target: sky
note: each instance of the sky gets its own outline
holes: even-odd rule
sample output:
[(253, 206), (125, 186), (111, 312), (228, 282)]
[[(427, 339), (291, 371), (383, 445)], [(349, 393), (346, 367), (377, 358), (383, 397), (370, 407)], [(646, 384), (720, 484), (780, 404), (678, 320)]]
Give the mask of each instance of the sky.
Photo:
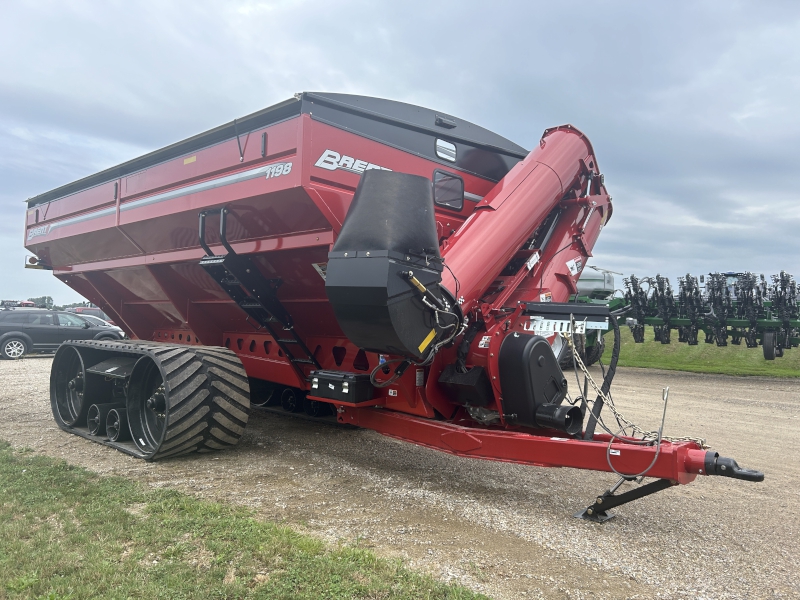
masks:
[(325, 91), (385, 97), (445, 112), (484, 126), (530, 149), (547, 127), (571, 122), (590, 137), (614, 205), (614, 215), (602, 233), (589, 263), (625, 274), (677, 276), (731, 270), (773, 274), (783, 269), (800, 277), (800, 191), (796, 188), (800, 143), (800, 2), (609, 1), (509, 2), (435, 1), (192, 1), (113, 2), (0, 0), (0, 299), (52, 295), (58, 304), (82, 299), (48, 272), (24, 269), (23, 230), (25, 199), (286, 99), (301, 91)]

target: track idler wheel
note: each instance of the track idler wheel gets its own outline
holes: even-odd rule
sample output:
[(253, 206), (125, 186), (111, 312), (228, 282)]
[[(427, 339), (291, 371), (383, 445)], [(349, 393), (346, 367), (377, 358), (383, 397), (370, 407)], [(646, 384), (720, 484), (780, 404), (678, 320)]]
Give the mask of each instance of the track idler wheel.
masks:
[(107, 413), (105, 426), (105, 430), (109, 440), (113, 442), (122, 442), (130, 440), (130, 431), (127, 416), (127, 411), (123, 408), (113, 408)]
[(302, 412), (304, 409), (303, 400), (304, 402), (304, 393), (295, 388), (287, 387), (282, 391), (280, 400), (282, 408), (288, 412), (295, 413)]
[(236, 445), (243, 432), (249, 416), (250, 390), (246, 374), (235, 354), (224, 348), (194, 347), (172, 345), (156, 346), (149, 353), (138, 360), (130, 375), (127, 398), (127, 414), (133, 441), (145, 459), (152, 460), (191, 453), (225, 449)]
[(61, 346), (56, 353), (51, 371), (51, 406), (54, 416), (59, 424), (71, 427), (85, 424), (89, 407), (85, 399), (87, 388), (86, 370), (83, 358), (78, 350), (71, 346)]
[(107, 415), (113, 409), (125, 408), (125, 404), (94, 404), (89, 407), (87, 419), (88, 431), (90, 435), (101, 436), (106, 434)]

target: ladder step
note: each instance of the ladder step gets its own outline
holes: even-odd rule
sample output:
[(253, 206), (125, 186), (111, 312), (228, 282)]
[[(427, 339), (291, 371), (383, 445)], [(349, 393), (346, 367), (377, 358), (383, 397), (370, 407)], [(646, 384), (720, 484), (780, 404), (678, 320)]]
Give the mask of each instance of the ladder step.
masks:
[(276, 340), (278, 343), (289, 344), (299, 344), (299, 341), (295, 339), (278, 339)]
[(267, 317), (261, 320), (268, 322), (281, 322), (276, 318), (259, 302), (248, 298), (240, 302), (239, 306), (244, 309), (259, 309), (266, 313)]
[(299, 359), (293, 358), (289, 361), (296, 363), (308, 364), (315, 365), (317, 364), (316, 361), (309, 359)]

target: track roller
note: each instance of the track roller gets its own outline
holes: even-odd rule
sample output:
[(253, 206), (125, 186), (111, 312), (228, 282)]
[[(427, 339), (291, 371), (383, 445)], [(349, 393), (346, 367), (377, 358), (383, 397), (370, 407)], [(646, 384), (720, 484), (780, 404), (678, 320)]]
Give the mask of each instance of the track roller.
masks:
[(125, 408), (125, 404), (94, 404), (89, 407), (87, 421), (89, 435), (100, 436), (106, 435), (107, 414), (113, 409)]
[(304, 399), (304, 393), (296, 388), (287, 387), (282, 391), (280, 400), (282, 408), (288, 412), (296, 413), (304, 411), (303, 401)]
[(130, 431), (127, 418), (127, 411), (123, 408), (113, 408), (107, 413), (105, 428), (107, 436), (111, 442), (124, 442), (130, 440)]

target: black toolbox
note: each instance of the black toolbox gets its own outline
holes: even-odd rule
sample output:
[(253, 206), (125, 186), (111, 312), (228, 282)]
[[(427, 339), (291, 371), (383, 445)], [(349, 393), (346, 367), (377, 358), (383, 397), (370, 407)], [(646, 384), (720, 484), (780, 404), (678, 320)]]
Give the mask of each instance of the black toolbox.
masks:
[(370, 380), (370, 374), (358, 374), (350, 372), (323, 370), (310, 371), (311, 390), (308, 395), (354, 404), (364, 403), (374, 399), (375, 389)]

